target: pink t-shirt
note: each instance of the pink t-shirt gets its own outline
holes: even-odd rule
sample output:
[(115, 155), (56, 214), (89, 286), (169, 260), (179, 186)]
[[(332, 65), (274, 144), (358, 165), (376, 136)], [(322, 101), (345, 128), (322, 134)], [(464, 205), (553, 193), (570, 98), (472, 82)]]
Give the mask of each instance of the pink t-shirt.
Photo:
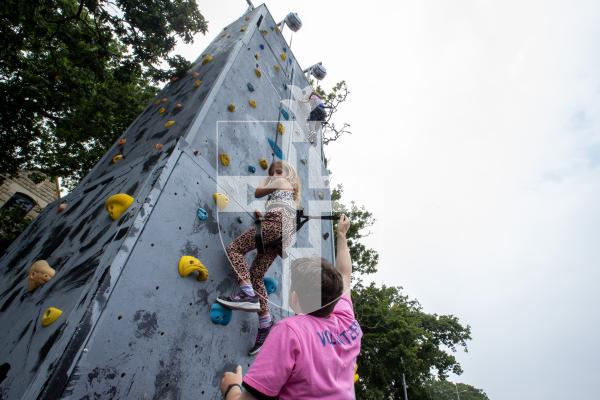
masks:
[(349, 294), (344, 294), (337, 303), (332, 313), (326, 319), (307, 315), (297, 315), (278, 322), (272, 329), (257, 357), (243, 379), (244, 383), (264, 395), (281, 399), (326, 399), (337, 400), (353, 398), (353, 381), (356, 359), (360, 351), (360, 340), (363, 334), (355, 318), (351, 300)]

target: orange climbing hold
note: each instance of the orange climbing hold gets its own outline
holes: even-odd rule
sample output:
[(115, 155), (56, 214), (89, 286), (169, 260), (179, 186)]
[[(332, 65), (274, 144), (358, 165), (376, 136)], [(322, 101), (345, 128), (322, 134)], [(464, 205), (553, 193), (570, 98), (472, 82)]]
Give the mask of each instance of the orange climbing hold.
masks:
[(222, 165), (225, 166), (229, 166), (230, 164), (230, 159), (228, 154), (226, 153), (221, 153), (220, 156), (220, 160)]
[(249, 104), (252, 108), (256, 108), (256, 101), (252, 99), (251, 98), (248, 102)]
[(283, 134), (285, 131), (284, 125), (282, 123), (278, 123), (277, 127), (277, 131), (280, 135), (284, 135)]
[(163, 115), (166, 111), (167, 110), (163, 107), (160, 107), (158, 111), (160, 115)]
[(168, 102), (168, 98), (164, 97), (166, 98), (162, 98), (161, 101), (163, 103), (167, 103)]
[(57, 213), (61, 213), (65, 211), (67, 207), (67, 203), (64, 202), (60, 204), (57, 208)]
[(261, 158), (260, 160), (259, 158), (259, 165), (260, 165), (262, 169), (266, 170), (269, 167), (268, 162), (265, 158)]
[(127, 194), (120, 193), (111, 196), (107, 199), (105, 203), (105, 207), (111, 219), (115, 220), (119, 219), (129, 206), (134, 203), (134, 198)]
[(168, 129), (174, 125), (175, 123), (175, 121), (173, 120), (169, 120), (165, 123), (164, 128)]
[(124, 158), (123, 155), (119, 154), (115, 155), (112, 159), (112, 163), (115, 164), (120, 161)]
[(202, 65), (205, 65), (209, 63), (213, 60), (213, 56), (209, 54), (207, 55), (205, 55), (202, 60)]
[(124, 138), (120, 138), (118, 142), (118, 145), (121, 146), (125, 145), (126, 143), (126, 139)]
[(38, 260), (32, 264), (29, 270), (28, 279), (28, 291), (31, 292), (43, 285), (55, 276), (55, 270), (48, 264), (46, 260)]
[(156, 143), (155, 145), (154, 143), (154, 147), (155, 149), (160, 151), (161, 149), (162, 151), (163, 146), (164, 145), (160, 143)]
[(204, 281), (208, 279), (208, 271), (206, 267), (205, 267), (200, 260), (192, 256), (182, 256), (179, 261), (178, 266), (178, 270), (181, 277), (185, 277), (196, 270), (198, 274), (197, 280)]
[(194, 82), (194, 87), (196, 87), (196, 88), (200, 86), (202, 83), (202, 81), (198, 79), (197, 78)]

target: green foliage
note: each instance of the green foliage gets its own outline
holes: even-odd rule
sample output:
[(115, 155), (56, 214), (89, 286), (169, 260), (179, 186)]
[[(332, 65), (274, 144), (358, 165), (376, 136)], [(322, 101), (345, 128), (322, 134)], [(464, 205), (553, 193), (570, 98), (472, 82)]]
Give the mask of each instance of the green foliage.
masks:
[(432, 380), (425, 385), (425, 391), (429, 397), (426, 398), (433, 400), (489, 400), (488, 396), (481, 390), (469, 385), (461, 383), (457, 383), (455, 384), (451, 382), (443, 380)]
[(0, 255), (2, 255), (6, 249), (15, 238), (20, 235), (31, 221), (31, 219), (23, 216), (23, 210), (17, 207), (10, 208), (0, 208)]
[(4, 0), (0, 5), (0, 91), (4, 99), (0, 114), (0, 172), (14, 174), (18, 171), (38, 169), (50, 176), (62, 176), (69, 186), (73, 186), (95, 164), (108, 148), (139, 114), (157, 90), (150, 82), (180, 74), (190, 64), (180, 57), (169, 57), (178, 37), (189, 43), (196, 32), (206, 32), (207, 25), (194, 0), (68, 0), (28, 1)]
[[(338, 112), (340, 107), (347, 99), (350, 93), (346, 81), (340, 81), (333, 86), (330, 91), (327, 91), (317, 84), (315, 91), (324, 102), (327, 112), (327, 117), (323, 125), (323, 144), (327, 144), (338, 139), (344, 134), (352, 134), (349, 130), (350, 124), (343, 122), (340, 127), (339, 123), (334, 122), (333, 116)], [(313, 79), (309, 79), (309, 83), (314, 86), (315, 82)]]
[(339, 185), (332, 192), (331, 198), (333, 203), (333, 208), (335, 212), (345, 213), (349, 218), (351, 222), (350, 228), (347, 234), (348, 244), (353, 264), (353, 279), (359, 279), (360, 275), (376, 273), (379, 260), (379, 255), (374, 249), (368, 248), (360, 242), (363, 238), (369, 236), (370, 232), (367, 231), (376, 221), (372, 214), (363, 207), (356, 206), (355, 202), (351, 202), (351, 206), (349, 208), (342, 204), (340, 200), (343, 193), (343, 187)]
[(353, 290), (353, 301), (357, 318), (363, 331), (362, 348), (358, 361), (360, 379), (356, 387), (357, 397), (363, 399), (402, 399), (402, 373), (404, 373), (408, 388), (408, 399), (426, 399), (425, 386), (431, 379), (432, 370), (440, 378), (445, 378), (451, 372), (457, 374), (463, 373), (461, 367), (450, 351), (454, 352), (458, 346), (466, 351), (466, 341), (470, 339), (470, 326), (463, 327), (457, 318), (451, 315), (428, 314), (424, 312), (418, 302), (402, 295), (400, 287), (377, 287), (373, 283), (367, 287), (360, 285)]

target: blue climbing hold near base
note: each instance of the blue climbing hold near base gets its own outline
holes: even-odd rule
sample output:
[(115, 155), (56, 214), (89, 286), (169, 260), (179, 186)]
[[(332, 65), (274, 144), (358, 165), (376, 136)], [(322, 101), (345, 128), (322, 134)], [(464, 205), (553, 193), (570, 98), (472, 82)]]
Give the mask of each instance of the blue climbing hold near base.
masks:
[(210, 316), (211, 320), (214, 324), (227, 325), (231, 321), (232, 313), (231, 309), (226, 308), (220, 304), (216, 303), (211, 305)]
[(274, 278), (268, 277), (264, 277), (263, 280), (268, 296), (269, 295), (276, 292), (278, 287), (278, 283), (277, 282)]
[(198, 208), (197, 213), (198, 219), (202, 221), (206, 220), (208, 218), (208, 214), (207, 211), (202, 208)]
[(284, 159), (282, 151), (280, 148), (273, 139), (269, 138), (268, 137), (268, 141), (275, 155), (276, 156), (282, 160)]
[(248, 170), (250, 173), (254, 173), (256, 172), (256, 168), (253, 166), (248, 166)]

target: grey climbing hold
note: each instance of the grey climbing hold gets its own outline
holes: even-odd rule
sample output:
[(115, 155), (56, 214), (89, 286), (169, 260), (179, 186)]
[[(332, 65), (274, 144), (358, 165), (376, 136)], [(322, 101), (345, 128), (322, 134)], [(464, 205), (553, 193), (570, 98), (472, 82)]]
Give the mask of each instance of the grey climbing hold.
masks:
[(254, 90), (255, 90), (253, 85), (251, 83), (247, 83), (247, 87), (250, 92), (254, 92)]
[(320, 200), (321, 198), (321, 201), (324, 197), (324, 193), (322, 192), (318, 192), (318, 196)]
[(237, 222), (241, 224), (242, 222), (243, 224), (243, 219), (241, 217), (237, 217)]

